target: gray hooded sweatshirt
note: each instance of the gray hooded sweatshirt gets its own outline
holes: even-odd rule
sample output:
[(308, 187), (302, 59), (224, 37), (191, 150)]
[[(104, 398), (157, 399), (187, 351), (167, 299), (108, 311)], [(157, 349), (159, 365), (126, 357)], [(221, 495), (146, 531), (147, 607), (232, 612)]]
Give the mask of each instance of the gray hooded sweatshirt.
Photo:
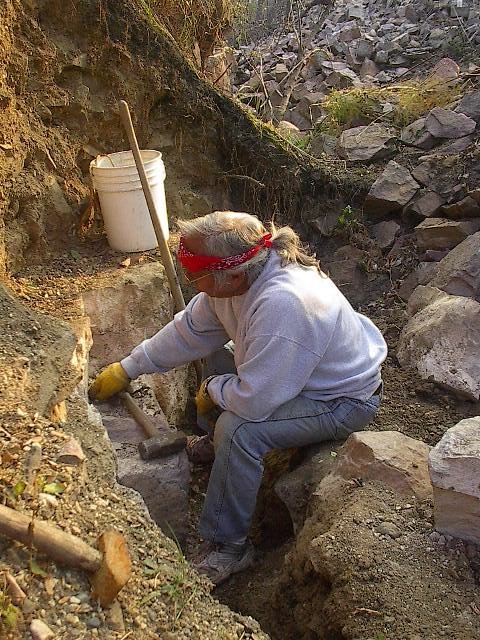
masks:
[(368, 318), (354, 311), (348, 301), (328, 277), (314, 268), (307, 268), (294, 264), (282, 266), (279, 257), (273, 249), (264, 269), (245, 294), (229, 298), (216, 298), (200, 293), (159, 332), (136, 347), (121, 363), (131, 379), (145, 373), (165, 372), (173, 368), (207, 356), (231, 340), (235, 343), (235, 361), (237, 373), (216, 376), (208, 383), (208, 393), (217, 405), (247, 420), (257, 422), (265, 420), (281, 405), (299, 395), (323, 401), (344, 397), (367, 400), (381, 384), (381, 365), (386, 356), (387, 346), (379, 330)]

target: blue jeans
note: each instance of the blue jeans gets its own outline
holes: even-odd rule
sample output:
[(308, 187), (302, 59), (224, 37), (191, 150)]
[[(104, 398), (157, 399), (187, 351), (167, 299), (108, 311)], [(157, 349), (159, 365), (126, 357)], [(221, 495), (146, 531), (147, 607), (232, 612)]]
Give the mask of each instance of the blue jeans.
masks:
[(217, 420), (214, 434), (215, 460), (212, 468), (199, 528), (203, 538), (219, 543), (244, 540), (249, 530), (263, 473), (263, 458), (270, 450), (306, 446), (329, 440), (344, 440), (353, 432), (362, 429), (374, 419), (381, 401), (381, 395), (376, 395), (366, 401), (344, 398), (327, 401), (318, 401), (299, 396), (281, 406), (264, 422), (250, 422), (229, 411), (223, 412)]

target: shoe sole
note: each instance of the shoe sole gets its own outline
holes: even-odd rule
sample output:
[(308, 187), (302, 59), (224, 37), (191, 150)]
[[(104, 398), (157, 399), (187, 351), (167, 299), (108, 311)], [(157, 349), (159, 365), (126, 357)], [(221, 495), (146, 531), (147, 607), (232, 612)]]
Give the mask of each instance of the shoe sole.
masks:
[(224, 582), (233, 575), (254, 566), (255, 562), (255, 553), (252, 549), (252, 552), (247, 555), (231, 570), (224, 574), (221, 574), (212, 581), (215, 586), (218, 586)]

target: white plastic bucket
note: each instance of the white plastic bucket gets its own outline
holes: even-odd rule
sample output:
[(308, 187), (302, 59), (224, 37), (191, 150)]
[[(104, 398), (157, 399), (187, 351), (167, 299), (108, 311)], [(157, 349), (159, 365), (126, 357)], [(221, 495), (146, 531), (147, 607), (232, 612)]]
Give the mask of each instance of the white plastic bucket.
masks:
[[(138, 252), (156, 248), (158, 244), (135, 162), (131, 150), (105, 155), (100, 155), (89, 164), (93, 185), (98, 194), (106, 232), (109, 244), (113, 249), (123, 252)], [(166, 175), (161, 153), (155, 150), (141, 150), (141, 155), (161, 226), (166, 240), (169, 236), (168, 222), (164, 186), (164, 181)]]

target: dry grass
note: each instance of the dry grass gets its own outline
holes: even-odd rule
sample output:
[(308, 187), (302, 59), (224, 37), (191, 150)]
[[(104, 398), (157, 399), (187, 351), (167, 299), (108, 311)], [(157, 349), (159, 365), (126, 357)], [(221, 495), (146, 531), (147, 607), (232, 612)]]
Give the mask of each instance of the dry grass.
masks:
[(150, 13), (168, 30), (186, 57), (194, 61), (195, 51), (199, 54), (202, 64), (213, 51), (216, 44), (221, 41), (223, 35), (231, 26), (237, 13), (241, 11), (244, 3), (240, 0), (142, 0), (142, 6)]
[(322, 103), (327, 115), (320, 125), (321, 130), (329, 133), (336, 134), (350, 127), (368, 124), (377, 121), (386, 122), (397, 126), (404, 127), (427, 113), (434, 107), (446, 107), (453, 103), (462, 91), (462, 85), (457, 81), (440, 81), (434, 78), (424, 80), (415, 80), (402, 82), (384, 87), (363, 87), (332, 91)]

